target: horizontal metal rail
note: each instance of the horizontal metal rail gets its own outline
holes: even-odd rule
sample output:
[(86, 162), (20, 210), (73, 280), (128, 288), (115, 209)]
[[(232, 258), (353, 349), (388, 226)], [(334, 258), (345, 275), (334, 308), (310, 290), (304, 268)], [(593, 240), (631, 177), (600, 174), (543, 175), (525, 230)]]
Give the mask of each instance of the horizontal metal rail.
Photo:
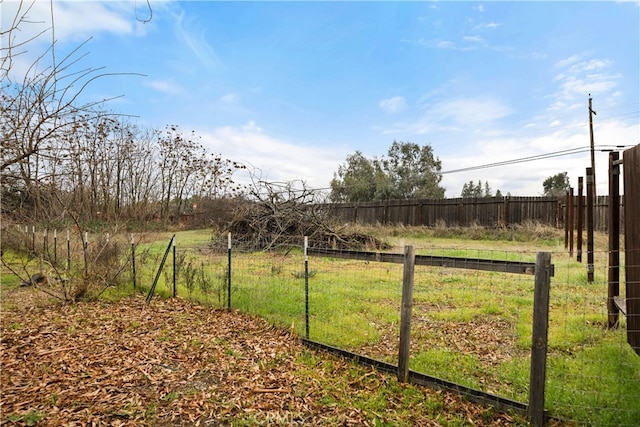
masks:
[[(410, 370), (408, 382), (436, 389), (445, 390), (463, 396), (468, 400), (475, 403), (491, 405), (501, 410), (511, 410), (522, 415), (526, 415), (527, 409), (527, 405), (523, 403), (494, 395), (458, 384)], [(306, 347), (336, 355), (355, 362), (359, 364), (372, 367), (382, 372), (391, 373), (397, 372), (397, 366), (324, 344), (309, 340), (303, 338), (302, 342)], [(548, 417), (547, 410), (544, 414)]]
[[(415, 265), (431, 266), (488, 271), (531, 275), (535, 275), (535, 263), (512, 261), (469, 258), (438, 256), (428, 255), (415, 255)], [(329, 249), (319, 248), (308, 248), (307, 252), (309, 256), (319, 256), (344, 259), (361, 260), (373, 262), (404, 263), (404, 255), (393, 253)], [(550, 276), (554, 276), (554, 266), (551, 264)]]

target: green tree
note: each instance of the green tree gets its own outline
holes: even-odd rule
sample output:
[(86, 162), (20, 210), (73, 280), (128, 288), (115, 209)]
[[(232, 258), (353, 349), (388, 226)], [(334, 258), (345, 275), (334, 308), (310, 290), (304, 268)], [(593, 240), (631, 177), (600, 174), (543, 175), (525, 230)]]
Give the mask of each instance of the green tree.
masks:
[(334, 176), (330, 184), (331, 188), (331, 192), (330, 199), (334, 202), (355, 202), (373, 200), (375, 197), (377, 186), (375, 177), (381, 173), (378, 162), (367, 158), (359, 150), (346, 158), (346, 164), (340, 165), (338, 171), (334, 173)]
[(551, 176), (544, 180), (543, 185), (544, 195), (549, 196), (558, 196), (563, 195), (569, 190), (570, 186), (570, 181), (567, 172), (564, 172)]
[(444, 198), (445, 189), (439, 185), (442, 179), (441, 168), (441, 162), (433, 153), (432, 147), (428, 145), (421, 146), (415, 143), (394, 141), (388, 151), (387, 158), (382, 160), (384, 171), (393, 183), (395, 191), (390, 198), (402, 199), (421, 198)]
[[(486, 180), (483, 186), (482, 182), (479, 179), (477, 183), (474, 183), (471, 179), (469, 182), (464, 184), (461, 193), (461, 197), (466, 198), (473, 198), (492, 197), (492, 190), (490, 186)], [(499, 189), (496, 194), (498, 197)]]
[(439, 185), (442, 179), (440, 160), (434, 156), (432, 148), (428, 145), (422, 146), (409, 142), (400, 142), (394, 141), (390, 147), (386, 157), (369, 159), (359, 151), (347, 157), (346, 163), (340, 166), (331, 182), (331, 192), (330, 199), (335, 202), (354, 202), (376, 200), (422, 198), (444, 198), (445, 189)]

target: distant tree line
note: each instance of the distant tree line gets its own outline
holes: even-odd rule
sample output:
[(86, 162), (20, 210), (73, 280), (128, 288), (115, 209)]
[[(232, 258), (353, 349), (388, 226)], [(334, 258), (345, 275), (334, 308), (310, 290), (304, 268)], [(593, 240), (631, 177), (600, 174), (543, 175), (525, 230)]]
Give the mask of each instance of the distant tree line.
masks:
[(494, 195), (490, 185), (486, 180), (483, 185), (479, 179), (476, 184), (472, 180), (464, 184), (461, 193), (461, 197), (466, 198), (470, 198), (497, 197), (502, 197), (502, 192), (498, 189)]

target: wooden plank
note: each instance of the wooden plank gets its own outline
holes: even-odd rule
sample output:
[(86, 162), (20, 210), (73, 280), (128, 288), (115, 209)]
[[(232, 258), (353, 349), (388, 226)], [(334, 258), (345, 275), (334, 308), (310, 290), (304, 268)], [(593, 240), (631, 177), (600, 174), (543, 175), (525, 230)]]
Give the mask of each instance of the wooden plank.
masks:
[(608, 327), (613, 328), (617, 327), (619, 318), (619, 309), (614, 299), (619, 296), (620, 264), (620, 240), (619, 217), (619, 171), (620, 167), (616, 163), (619, 157), (619, 152), (611, 152), (609, 155), (609, 198), (611, 202), (609, 205), (609, 220), (608, 231), (609, 255), (608, 278), (608, 299), (607, 303), (608, 311)]
[(640, 144), (623, 152), (623, 166), (625, 201), (624, 205), (625, 217), (625, 276), (627, 324), (627, 341), (636, 352), (640, 356), (640, 213)]
[[(531, 275), (535, 274), (536, 263), (470, 258), (423, 255), (415, 255), (415, 265), (466, 269)], [(360, 260), (374, 262), (404, 263), (404, 255), (391, 253), (344, 250), (338, 250), (322, 248), (308, 248), (308, 256), (320, 256), (343, 259)], [(551, 269), (551, 274), (553, 277), (554, 267), (552, 264)]]
[(613, 296), (613, 301), (618, 310), (624, 315), (626, 315), (627, 314), (626, 301), (625, 299), (619, 296)]
[(519, 274), (526, 274), (531, 275), (535, 274), (535, 263), (508, 261), (471, 258), (448, 257), (442, 256), (420, 255), (416, 255), (416, 265), (443, 267), (465, 269), (499, 272)]
[(403, 254), (398, 254), (378, 252), (357, 251), (349, 250), (339, 250), (320, 248), (308, 248), (308, 256), (319, 256), (343, 259), (359, 260), (373, 262), (403, 263)]

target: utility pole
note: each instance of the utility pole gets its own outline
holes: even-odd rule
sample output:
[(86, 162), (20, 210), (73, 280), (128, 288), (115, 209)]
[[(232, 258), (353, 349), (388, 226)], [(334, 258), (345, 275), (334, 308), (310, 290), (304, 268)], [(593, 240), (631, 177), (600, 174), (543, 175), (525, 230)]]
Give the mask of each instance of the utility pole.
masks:
[(590, 140), (590, 149), (591, 163), (593, 182), (594, 186), (593, 187), (593, 192), (592, 196), (595, 204), (596, 189), (595, 182), (596, 184), (595, 177), (596, 177), (595, 170), (594, 140), (593, 121), (593, 115), (596, 115), (596, 112), (592, 108), (592, 98), (589, 93), (589, 118)]
[(593, 234), (594, 230), (595, 208), (596, 203), (596, 183), (594, 145), (593, 117), (596, 113), (592, 108), (592, 98), (589, 93), (589, 117), (590, 137), (591, 159), (591, 168), (587, 168), (587, 240), (587, 270), (588, 282), (591, 283), (594, 281), (594, 272), (595, 268), (594, 263), (594, 238)]

